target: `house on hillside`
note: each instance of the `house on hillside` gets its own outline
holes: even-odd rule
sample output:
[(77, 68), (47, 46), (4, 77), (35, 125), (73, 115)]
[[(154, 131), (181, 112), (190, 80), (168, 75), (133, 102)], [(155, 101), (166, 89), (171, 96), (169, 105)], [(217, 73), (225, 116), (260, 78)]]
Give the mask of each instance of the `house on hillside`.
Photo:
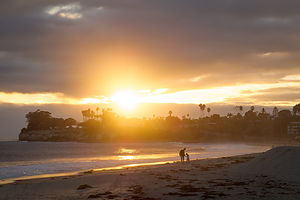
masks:
[(300, 135), (300, 122), (290, 122), (288, 125), (288, 134), (295, 135), (296, 137)]

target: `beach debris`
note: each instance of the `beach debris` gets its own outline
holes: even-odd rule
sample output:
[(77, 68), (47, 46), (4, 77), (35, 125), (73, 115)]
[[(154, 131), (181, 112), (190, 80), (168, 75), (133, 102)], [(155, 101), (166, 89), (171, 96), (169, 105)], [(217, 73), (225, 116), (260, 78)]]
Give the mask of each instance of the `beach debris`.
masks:
[(214, 179), (206, 181), (210, 184), (213, 184), (213, 186), (218, 186), (216, 187), (221, 186), (244, 186), (250, 184), (245, 182), (239, 181), (235, 181), (228, 179)]
[(173, 195), (182, 197), (193, 196), (197, 196), (197, 194), (193, 193), (187, 193), (173, 192), (168, 192), (170, 193), (166, 193), (162, 195)]
[(200, 192), (204, 190), (201, 188), (196, 188), (189, 184), (190, 185), (184, 185), (179, 188), (180, 191), (182, 192), (186, 192), (190, 193), (193, 192), (191, 193), (196, 192)]
[(93, 195), (94, 194), (88, 196), (89, 200), (91, 198), (100, 198), (102, 196), (97, 194)]
[(166, 187), (170, 187), (174, 188), (179, 187), (179, 184), (170, 184), (165, 186)]
[[(113, 195), (112, 194), (112, 192), (106, 191), (108, 192), (93, 194), (89, 195), (88, 198), (99, 198), (103, 196), (108, 195), (110, 196), (111, 199), (113, 197), (109, 195)], [(108, 196), (106, 197), (109, 198)]]
[(144, 188), (142, 186), (138, 185), (132, 185), (134, 186), (129, 186), (129, 189), (127, 191), (131, 192), (135, 194), (143, 194), (142, 189)]
[(194, 187), (194, 186), (190, 184), (187, 184), (180, 187), (175, 187), (178, 185), (169, 185), (167, 186), (178, 188), (179, 191), (177, 192), (171, 192), (163, 194), (165, 195), (171, 195), (183, 197), (192, 196), (196, 196), (202, 193), (202, 198), (205, 199), (213, 199), (219, 197), (228, 196), (228, 194), (223, 193), (225, 192), (211, 190), (211, 188), (201, 187)]
[(109, 191), (104, 192), (106, 193), (99, 193), (97, 194), (104, 195), (108, 195), (113, 193)]
[(201, 196), (205, 199), (210, 198), (216, 198), (216, 196), (221, 197), (228, 196), (228, 195), (222, 192), (216, 191), (207, 191)]
[(93, 170), (87, 170), (89, 171), (85, 171), (82, 173), (87, 174), (91, 174), (95, 171)]
[(108, 195), (107, 198), (109, 199), (113, 199), (121, 196), (117, 195), (110, 194), (112, 195)]
[(93, 187), (87, 184), (83, 184), (83, 185), (78, 186), (77, 190), (81, 190), (89, 188), (91, 188)]
[(174, 173), (185, 173), (190, 171), (191, 170), (184, 169), (180, 169), (176, 170), (174, 169), (170, 169), (172, 170), (168, 170)]
[(168, 181), (177, 180), (177, 178), (175, 178), (169, 175), (166, 175), (162, 176), (155, 176), (159, 179)]
[(134, 200), (160, 200), (156, 198), (147, 197), (135, 196), (131, 196), (131, 199)]
[(89, 195), (88, 198), (99, 198), (102, 197), (96, 194), (97, 195), (95, 195), (91, 194), (93, 195)]
[(217, 168), (221, 168), (225, 167), (229, 165), (229, 163), (219, 163), (215, 164), (216, 169)]

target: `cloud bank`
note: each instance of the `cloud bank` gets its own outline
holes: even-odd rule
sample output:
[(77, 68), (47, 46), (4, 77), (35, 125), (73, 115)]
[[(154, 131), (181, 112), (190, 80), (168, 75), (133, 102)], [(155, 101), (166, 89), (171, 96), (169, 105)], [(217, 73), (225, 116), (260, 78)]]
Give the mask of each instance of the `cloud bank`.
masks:
[[(289, 105), (299, 100), (298, 93), (293, 91), (299, 89), (300, 59), (300, 2), (293, 0), (281, 1), (277, 0), (253, 1), (236, 0), (212, 1), (192, 0), (185, 2), (178, 0), (105, 0), (75, 1), (9, 0), (2, 2), (0, 13), (0, 92), (5, 93), (17, 92), (22, 94), (59, 93), (75, 99), (103, 96), (110, 97), (114, 91), (126, 88), (137, 90), (168, 88), (168, 95), (180, 94), (181, 98), (192, 95), (194, 91), (202, 92), (214, 88), (223, 88), (225, 93), (226, 88), (254, 85), (274, 85), (269, 88), (280, 88), (273, 92), (252, 91), (252, 96), (219, 96), (222, 101), (229, 100), (238, 103), (267, 103), (273, 100)], [(205, 97), (193, 95), (193, 101), (205, 101)], [(289, 90), (281, 89), (288, 86)]]

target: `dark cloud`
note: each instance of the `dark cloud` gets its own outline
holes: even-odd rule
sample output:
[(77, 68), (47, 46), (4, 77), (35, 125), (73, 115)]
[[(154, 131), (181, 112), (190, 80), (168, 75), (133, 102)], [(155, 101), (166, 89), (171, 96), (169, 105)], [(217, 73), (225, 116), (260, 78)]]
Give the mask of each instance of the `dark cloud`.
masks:
[[(255, 1), (227, 0), (222, 1), (216, 0), (206, 1), (192, 0), (185, 2), (177, 0), (118, 0), (64, 1), (54, 0), (50, 1), (34, 0), (19, 1), (11, 0), (2, 2), (0, 10), (0, 70), (0, 91), (18, 91), (22, 92), (49, 91), (61, 92), (71, 95), (81, 96), (105, 94), (117, 83), (127, 85), (139, 85), (144, 88), (167, 87), (171, 89), (199, 89), (213, 86), (228, 85), (240, 83), (257, 83), (274, 82), (286, 75), (300, 73), (299, 63), (300, 40), (300, 1), (290, 0), (284, 2), (277, 0)], [(75, 3), (79, 3), (81, 8), (75, 11), (83, 16), (73, 20), (45, 13), (54, 6), (61, 6)], [(210, 76), (196, 82), (182, 81), (208, 73)], [(118, 65), (107, 65), (107, 56), (110, 63), (118, 62)], [(270, 71), (275, 74), (270, 75)]]

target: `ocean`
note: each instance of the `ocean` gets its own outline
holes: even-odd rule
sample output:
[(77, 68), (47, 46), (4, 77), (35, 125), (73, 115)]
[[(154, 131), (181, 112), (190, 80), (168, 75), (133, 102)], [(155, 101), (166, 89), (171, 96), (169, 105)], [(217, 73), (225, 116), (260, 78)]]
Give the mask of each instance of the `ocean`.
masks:
[(96, 169), (110, 168), (127, 165), (171, 162), (180, 160), (178, 154), (179, 150), (185, 147), (190, 155), (191, 160), (196, 159), (211, 158), (262, 152), (270, 149), (271, 146), (239, 144), (213, 144), (191, 143), (166, 142), (150, 143), (87, 143), (65, 142), (21, 142), (13, 141), (11, 142), (0, 142), (0, 184), (8, 181), (6, 180), (14, 180), (39, 176), (47, 176)]

